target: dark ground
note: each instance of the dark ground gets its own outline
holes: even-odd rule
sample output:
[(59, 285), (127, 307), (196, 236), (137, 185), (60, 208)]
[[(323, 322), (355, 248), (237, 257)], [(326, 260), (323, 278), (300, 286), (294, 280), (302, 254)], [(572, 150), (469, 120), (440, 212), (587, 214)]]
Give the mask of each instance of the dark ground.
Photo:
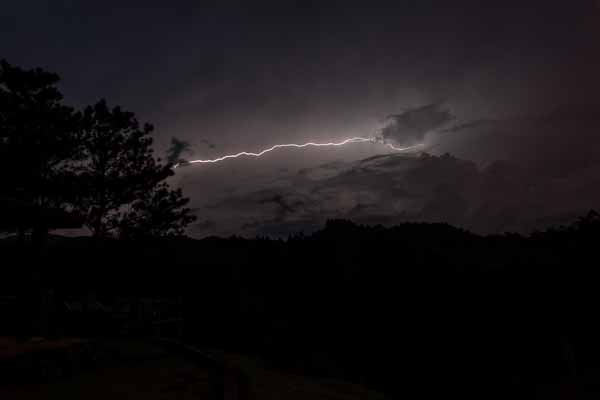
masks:
[[(342, 400), (363, 399), (385, 399), (385, 396), (369, 390), (363, 386), (339, 381), (310, 379), (302, 376), (267, 370), (254, 360), (242, 356), (189, 349), (184, 346), (163, 345), (156, 341), (138, 340), (101, 341), (94, 344), (96, 358), (93, 364), (71, 373), (28, 382), (3, 382), (0, 387), (5, 398), (17, 400), (46, 399), (110, 399), (114, 400), (137, 399), (214, 399), (218, 398), (235, 399), (327, 399), (334, 398)], [(64, 345), (56, 342), (36, 342), (39, 349)], [(39, 357), (39, 352), (32, 348), (36, 345), (29, 345), (27, 350), (32, 358)], [(224, 368), (216, 368), (216, 363)]]

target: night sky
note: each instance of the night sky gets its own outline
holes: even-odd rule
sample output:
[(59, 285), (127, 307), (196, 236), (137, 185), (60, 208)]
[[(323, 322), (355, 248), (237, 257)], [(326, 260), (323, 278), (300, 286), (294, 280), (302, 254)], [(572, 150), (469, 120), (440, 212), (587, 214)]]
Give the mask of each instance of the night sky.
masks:
[(173, 136), (192, 144), (191, 158), (211, 158), (239, 151), (257, 151), (278, 143), (339, 140), (378, 133), (397, 145), (425, 143), (426, 154), (398, 154), (379, 144), (366, 143), (326, 149), (281, 150), (259, 159), (239, 159), (178, 169), (171, 183), (182, 186), (199, 220), (188, 231), (194, 238), (212, 234), (279, 235), (320, 228), (327, 218), (348, 218), (361, 223), (393, 224), (408, 220), (445, 221), (479, 232), (527, 231), (570, 221), (600, 205), (600, 2), (590, 0), (560, 1), (432, 1), (295, 2), (115, 1), (10, 1), (0, 9), (0, 58), (24, 67), (40, 66), (60, 74), (66, 101), (79, 107), (103, 98), (137, 113), (140, 120), (154, 123), (157, 154), (164, 154)]

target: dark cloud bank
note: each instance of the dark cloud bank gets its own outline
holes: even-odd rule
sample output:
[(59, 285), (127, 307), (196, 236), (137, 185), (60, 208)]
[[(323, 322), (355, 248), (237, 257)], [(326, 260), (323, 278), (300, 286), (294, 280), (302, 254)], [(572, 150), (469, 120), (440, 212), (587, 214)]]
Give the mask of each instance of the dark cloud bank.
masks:
[[(484, 120), (458, 124), (439, 133), (440, 153), (400, 154), (379, 155), (353, 162), (333, 162), (287, 174), (271, 184), (254, 191), (239, 193), (209, 206), (210, 212), (223, 216), (209, 230), (204, 223), (201, 235), (213, 233), (226, 234), (285, 236), (292, 232), (309, 232), (321, 227), (328, 218), (347, 218), (359, 223), (391, 225), (407, 221), (446, 222), (481, 233), (498, 233), (513, 231), (524, 233), (554, 225), (570, 223), (579, 216), (600, 205), (600, 151), (589, 143), (597, 143), (600, 123), (598, 108), (562, 108), (545, 115), (497, 120)], [(430, 106), (430, 118), (417, 119), (422, 126), (433, 127), (452, 120), (452, 116)], [(399, 114), (395, 119), (408, 125), (406, 116)]]

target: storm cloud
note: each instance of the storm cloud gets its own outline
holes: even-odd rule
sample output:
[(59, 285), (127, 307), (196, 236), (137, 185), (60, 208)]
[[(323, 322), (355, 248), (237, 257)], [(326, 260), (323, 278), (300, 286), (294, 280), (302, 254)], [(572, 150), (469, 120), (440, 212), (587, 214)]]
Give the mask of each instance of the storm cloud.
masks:
[(401, 145), (412, 145), (422, 143), (426, 134), (445, 125), (456, 118), (439, 103), (434, 103), (423, 106), (414, 108), (410, 108), (398, 114), (389, 115), (385, 119), (385, 126), (381, 129), (380, 134), (382, 138), (385, 142), (390, 142)]
[(191, 146), (188, 142), (173, 137), (171, 140), (171, 144), (167, 152), (167, 161), (172, 164), (176, 164), (182, 160), (182, 155), (186, 153), (190, 154), (192, 153)]
[[(282, 176), (271, 184), (267, 183), (259, 190), (236, 194), (212, 206), (225, 214), (245, 209), (253, 211), (236, 214), (243, 221), (244, 235), (284, 235), (298, 231), (309, 232), (319, 228), (330, 218), (346, 218), (359, 223), (391, 225), (410, 221), (447, 222), (479, 233), (530, 232), (553, 225), (566, 224), (600, 205), (600, 151), (595, 147), (585, 146), (600, 133), (600, 114), (588, 107), (557, 109), (543, 115), (492, 120), (478, 120), (455, 126), (441, 135), (441, 147), (457, 143), (456, 154), (461, 149), (472, 149), (473, 160), (445, 153), (436, 155), (424, 153), (411, 155), (397, 154), (378, 155), (351, 162), (329, 162)], [(234, 223), (230, 227), (234, 231), (240, 227)]]
[[(429, 156), (390, 155), (391, 149), (378, 143), (365, 143), (339, 148), (273, 152), (265, 157), (178, 169), (172, 180), (190, 199), (200, 221), (190, 235), (274, 234), (319, 228), (330, 217), (349, 218), (358, 222), (392, 224), (408, 220), (446, 221), (481, 232), (524, 231), (567, 220), (600, 205), (599, 121), (600, 65), (600, 14), (597, 1), (558, 2), (537, 0), (475, 2), (471, 0), (382, 1), (372, 6), (353, 1), (286, 4), (272, 1), (243, 4), (236, 2), (179, 2), (172, 4), (107, 0), (103, 2), (8, 1), (1, 14), (3, 58), (25, 67), (40, 66), (59, 73), (66, 100), (76, 106), (89, 104), (99, 97), (110, 98), (156, 127), (155, 150), (164, 155), (174, 136), (192, 145), (198, 158), (210, 158), (242, 151), (256, 151), (281, 143), (322, 142), (377, 134), (385, 142), (402, 146), (425, 142)], [(153, 30), (131, 29), (131, 21), (145, 21)], [(186, 146), (177, 145), (172, 160), (183, 157)]]

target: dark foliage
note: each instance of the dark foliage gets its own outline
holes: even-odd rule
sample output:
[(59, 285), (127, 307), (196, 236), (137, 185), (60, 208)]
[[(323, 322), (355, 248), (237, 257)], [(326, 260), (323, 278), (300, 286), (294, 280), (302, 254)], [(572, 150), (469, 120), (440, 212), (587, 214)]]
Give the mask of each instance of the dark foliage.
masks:
[(151, 132), (153, 128), (149, 125), (140, 126), (133, 113), (124, 111), (117, 107), (109, 109), (105, 101), (100, 101), (95, 106), (86, 108), (83, 114), (83, 137), (85, 161), (80, 167), (79, 179), (83, 190), (76, 208), (86, 217), (85, 222), (95, 236), (100, 237), (120, 235), (135, 236), (145, 235), (182, 234), (185, 226), (194, 219), (189, 213), (189, 209), (184, 207), (187, 203), (180, 190), (172, 191), (164, 181), (174, 173), (170, 165), (164, 165), (153, 157)]
[[(86, 238), (54, 240), (49, 250), (45, 282), (63, 296), (92, 291), (107, 302), (116, 295), (140, 296), (175, 295), (185, 298), (185, 340), (201, 346), (248, 354), (262, 359), (267, 366), (303, 374), (356, 381), (399, 397), (459, 394), (463, 398), (530, 398), (545, 391), (558, 393), (558, 386), (581, 388), (596, 396), (600, 361), (599, 329), (594, 319), (600, 294), (596, 287), (600, 275), (596, 265), (600, 222), (597, 213), (591, 213), (571, 226), (551, 229), (525, 237), (514, 234), (481, 237), (445, 224), (405, 224), (391, 228), (359, 226), (347, 221), (330, 221), (324, 229), (310, 236), (297, 235), (285, 241), (264, 239), (164, 239), (94, 242)], [(1, 251), (10, 252), (11, 246), (6, 241)]]
[(123, 214), (123, 219), (119, 222), (120, 236), (127, 239), (167, 236), (182, 236), (185, 232), (185, 227), (195, 220), (195, 216), (190, 214), (190, 209), (185, 207), (189, 200), (184, 198), (180, 189), (172, 190), (165, 183), (161, 183), (149, 191), (145, 191), (137, 199), (132, 202), (129, 211)]
[(104, 100), (79, 112), (63, 104), (62, 95), (56, 86), (59, 80), (58, 75), (39, 69), (26, 70), (1, 60), (0, 65), (0, 184), (0, 231), (18, 232), (23, 242), (25, 231), (33, 231), (32, 237), (41, 249), (48, 229), (87, 227), (98, 237), (116, 236), (141, 237), (183, 234), (185, 226), (194, 219), (180, 190), (171, 190), (165, 180), (173, 174), (172, 165), (164, 164), (153, 156), (151, 132), (153, 128), (147, 124), (140, 126), (134, 114), (117, 107), (110, 109)]
[(10, 64), (3, 60), (0, 63), (0, 182), (0, 229), (7, 230), (34, 229), (37, 233), (53, 227), (59, 227), (72, 224), (64, 211), (68, 203), (73, 200), (74, 192), (72, 185), (74, 176), (74, 162), (82, 157), (77, 127), (80, 116), (71, 108), (62, 104), (62, 96), (56, 86), (59, 80), (58, 76), (40, 69), (25, 70)]

